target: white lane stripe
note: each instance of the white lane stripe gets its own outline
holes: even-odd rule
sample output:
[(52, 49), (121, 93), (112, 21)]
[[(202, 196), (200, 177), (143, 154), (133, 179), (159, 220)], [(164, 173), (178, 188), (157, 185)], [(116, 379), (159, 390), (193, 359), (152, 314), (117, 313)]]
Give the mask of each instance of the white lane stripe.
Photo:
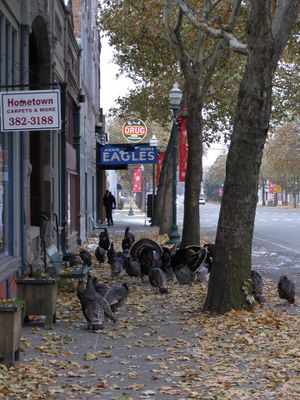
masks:
[(280, 245), (276, 243), (263, 239), (260, 238), (256, 236), (253, 236), (254, 239), (262, 241), (276, 246), (282, 248), (286, 250), (288, 250), (300, 255), (300, 251), (295, 250), (285, 246)]

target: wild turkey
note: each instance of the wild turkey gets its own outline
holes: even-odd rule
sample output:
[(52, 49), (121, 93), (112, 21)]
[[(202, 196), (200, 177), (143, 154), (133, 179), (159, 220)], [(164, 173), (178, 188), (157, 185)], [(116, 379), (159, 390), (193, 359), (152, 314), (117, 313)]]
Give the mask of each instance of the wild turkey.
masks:
[(124, 283), (122, 284), (116, 284), (109, 288), (105, 294), (105, 298), (109, 303), (112, 311), (115, 312), (117, 308), (123, 305), (129, 293), (129, 289), (128, 284)]
[(278, 293), (280, 298), (283, 299), (287, 300), (290, 304), (294, 304), (295, 300), (295, 284), (285, 275), (284, 275), (280, 277), (278, 284)]
[(198, 268), (205, 262), (207, 255), (207, 250), (200, 246), (195, 245), (193, 246), (189, 246), (185, 248), (177, 250), (177, 251), (171, 258), (171, 265), (179, 284), (183, 285), (191, 283), (195, 278), (195, 273)]
[(153, 263), (153, 251), (155, 251), (158, 259), (160, 259), (162, 252), (162, 250), (159, 244), (152, 240), (147, 238), (143, 238), (135, 242), (130, 249), (129, 253), (132, 257), (140, 262), (141, 266), (141, 273), (142, 281), (144, 276), (149, 274), (151, 268)]
[(114, 277), (115, 277), (121, 273), (124, 269), (125, 264), (124, 259), (120, 256), (115, 256), (112, 261), (111, 264), (111, 276)]
[(114, 248), (114, 244), (112, 241), (109, 248), (107, 251), (107, 253), (108, 263), (111, 264), (113, 259), (117, 254), (116, 250)]
[(95, 331), (103, 328), (103, 315), (104, 313), (115, 322), (117, 319), (112, 311), (108, 302), (103, 296), (96, 292), (94, 285), (93, 279), (89, 273), (85, 291), (83, 292), (82, 282), (79, 283), (77, 289), (77, 294), (79, 299), (81, 303), (83, 313), (88, 323), (89, 328)]
[(109, 287), (105, 284), (101, 282), (98, 282), (97, 277), (93, 278), (93, 282), (96, 292), (100, 294), (104, 297), (106, 292), (108, 291)]
[(206, 278), (210, 272), (211, 268), (211, 266), (209, 263), (205, 262), (195, 271), (195, 276), (196, 280), (200, 282), (200, 283), (204, 283), (206, 279)]
[(125, 269), (127, 273), (130, 277), (135, 278), (141, 277), (141, 265), (139, 261), (135, 260), (129, 255), (128, 256), (125, 263)]
[(87, 304), (87, 302), (84, 295), (86, 289), (83, 280), (79, 280), (77, 286), (77, 296), (80, 302), (81, 306), (82, 312), (87, 322), (88, 322), (88, 318), (85, 311)]
[(133, 244), (135, 241), (135, 235), (130, 232), (129, 231), (130, 228), (128, 226), (125, 230), (124, 237), (122, 241), (122, 248), (123, 250), (130, 249)]
[(170, 249), (166, 247), (162, 247), (161, 264), (160, 268), (162, 269), (165, 274), (167, 278), (167, 280), (173, 280), (174, 278), (174, 274), (173, 270), (171, 266), (171, 251)]
[(79, 255), (81, 258), (84, 264), (90, 267), (92, 263), (92, 258), (90, 252), (84, 249), (82, 249), (79, 253)]
[(84, 286), (84, 281), (80, 280), (77, 287), (77, 296), (81, 304), (81, 308), (84, 316), (88, 324), (88, 328), (96, 331), (103, 328), (102, 317), (103, 313), (103, 309), (98, 300), (97, 302), (96, 296), (93, 296), (93, 292), (88, 288), (90, 284), (88, 280), (86, 289)]
[(104, 231), (99, 234), (99, 241), (98, 245), (106, 251), (109, 249), (110, 245), (110, 240), (107, 228), (104, 228)]
[(209, 266), (209, 272), (210, 272), (213, 261), (213, 260), (215, 253), (215, 244), (209, 243), (208, 244), (204, 244), (203, 246), (207, 251), (207, 255), (205, 261)]
[(104, 263), (105, 259), (106, 251), (101, 247), (97, 246), (96, 250), (95, 251), (95, 256), (96, 258), (99, 262), (99, 264)]
[(77, 265), (82, 265), (83, 263), (83, 262), (82, 258), (78, 255), (77, 255), (71, 259), (70, 259), (69, 263), (68, 261), (70, 267), (79, 266)]
[(149, 273), (149, 281), (151, 285), (157, 289), (159, 289), (160, 293), (168, 293), (167, 285), (167, 281), (165, 273), (159, 268), (156, 267), (151, 269)]
[(259, 304), (263, 304), (266, 301), (264, 296), (263, 295), (263, 280), (261, 275), (256, 271), (252, 270), (251, 273), (252, 289), (252, 293), (254, 298)]

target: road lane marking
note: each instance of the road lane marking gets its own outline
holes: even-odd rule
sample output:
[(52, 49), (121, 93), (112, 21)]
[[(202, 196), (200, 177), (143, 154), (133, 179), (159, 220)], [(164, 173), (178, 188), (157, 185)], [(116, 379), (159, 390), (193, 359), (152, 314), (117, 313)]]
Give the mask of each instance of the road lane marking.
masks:
[(253, 236), (254, 239), (258, 240), (274, 245), (283, 249), (288, 250), (300, 255), (300, 251), (295, 250), (291, 248), (281, 245), (278, 244), (264, 239), (262, 239), (256, 236)]

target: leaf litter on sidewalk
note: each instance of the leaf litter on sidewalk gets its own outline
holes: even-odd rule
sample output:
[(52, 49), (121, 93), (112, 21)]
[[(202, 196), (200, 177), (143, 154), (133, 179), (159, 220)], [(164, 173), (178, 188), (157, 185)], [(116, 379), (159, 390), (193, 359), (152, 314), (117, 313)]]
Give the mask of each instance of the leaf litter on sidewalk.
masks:
[[(280, 302), (274, 282), (264, 278), (267, 303), (264, 307), (257, 306), (253, 312), (235, 311), (219, 316), (201, 312), (201, 307), (205, 299), (207, 286), (196, 283), (186, 286), (180, 286), (175, 282), (169, 283), (170, 291), (169, 295), (157, 295), (148, 283), (131, 284), (129, 278), (123, 274), (114, 281), (130, 283), (130, 294), (126, 303), (117, 313), (119, 319), (115, 327), (110, 323), (105, 324), (105, 328), (100, 334), (93, 334), (83, 328), (84, 321), (76, 294), (76, 282), (59, 289), (57, 317), (59, 326), (64, 328), (49, 331), (39, 327), (27, 327), (22, 342), (21, 361), (11, 368), (0, 365), (0, 399), (75, 399), (82, 398), (127, 400), (142, 399), (273, 399), (286, 400), (300, 398), (300, 316), (277, 307)], [(109, 264), (99, 265), (93, 254), (93, 272), (106, 283), (111, 283)], [(83, 330), (83, 337), (99, 337), (98, 348), (85, 347), (85, 342), (76, 342), (74, 331)], [(152, 239), (162, 243), (166, 237), (151, 235)], [(89, 240), (86, 247), (93, 246), (98, 241), (94, 238)], [(116, 237), (113, 242), (121, 244), (121, 237)]]

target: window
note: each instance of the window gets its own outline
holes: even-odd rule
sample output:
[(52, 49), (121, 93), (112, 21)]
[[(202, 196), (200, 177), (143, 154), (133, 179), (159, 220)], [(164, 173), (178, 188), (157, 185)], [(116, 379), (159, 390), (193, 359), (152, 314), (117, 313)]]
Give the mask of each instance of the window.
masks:
[(8, 203), (10, 186), (9, 162), (8, 151), (8, 138), (7, 134), (0, 134), (0, 255), (8, 255), (9, 222), (10, 218), (9, 214), (12, 210)]

